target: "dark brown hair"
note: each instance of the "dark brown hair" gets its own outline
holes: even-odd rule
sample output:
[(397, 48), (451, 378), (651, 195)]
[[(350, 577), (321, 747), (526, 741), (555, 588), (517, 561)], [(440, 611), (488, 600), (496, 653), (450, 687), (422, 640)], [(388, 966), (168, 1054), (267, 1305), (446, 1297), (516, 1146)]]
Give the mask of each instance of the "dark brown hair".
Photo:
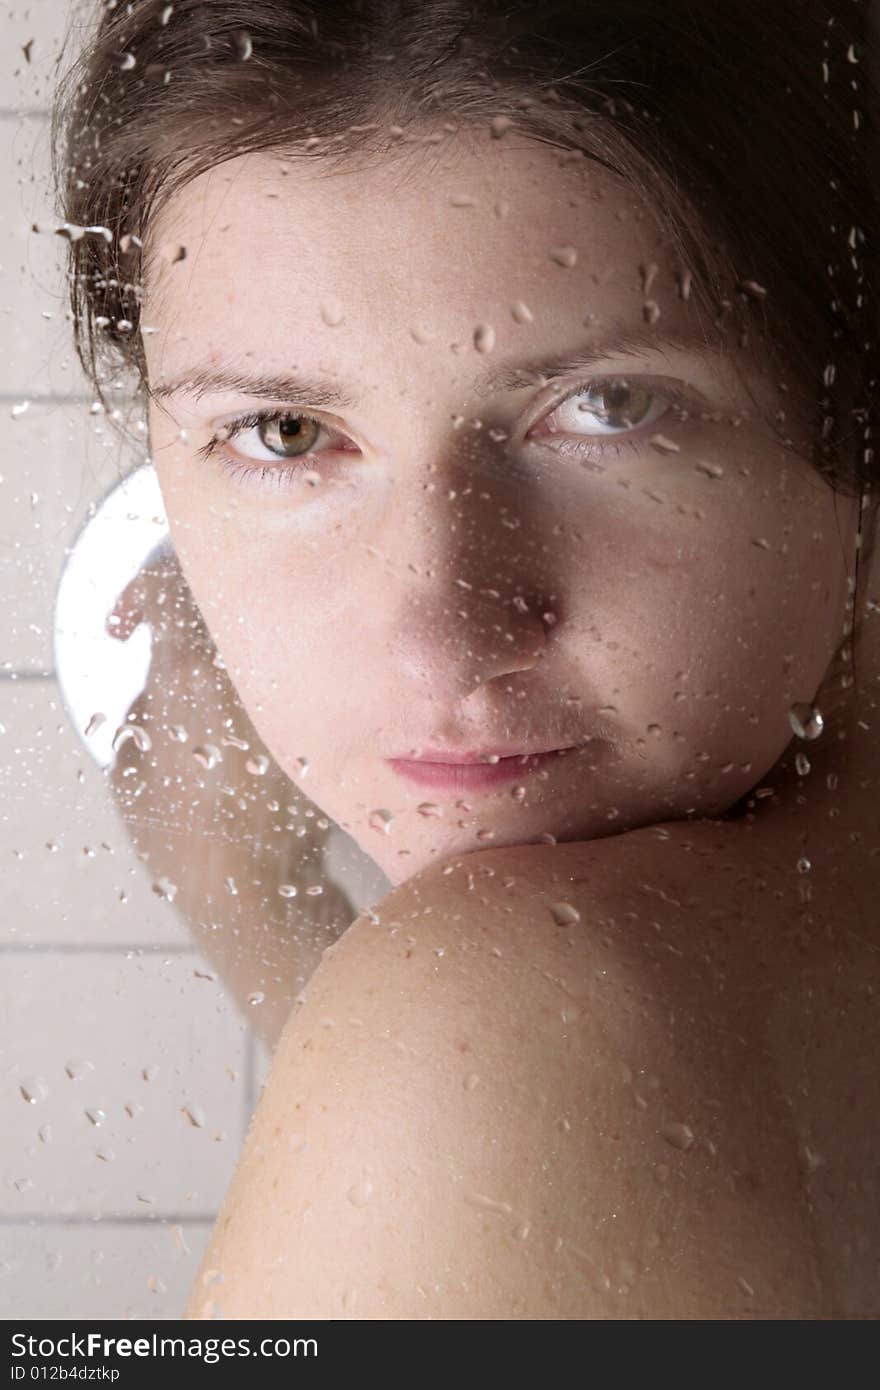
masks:
[(67, 42), (81, 42), (75, 59), (58, 82), (52, 124), (53, 164), (62, 229), (69, 239), (70, 297), (77, 354), (100, 401), (110, 377), (130, 371), (141, 406), (149, 392), (139, 318), (144, 279), (153, 286), (150, 232), (159, 211), (188, 180), (237, 154), (269, 150), (331, 170), (355, 163), (430, 158), (432, 142), (475, 122), (488, 123), (499, 138), (511, 127), (572, 157), (595, 160), (627, 178), (670, 239), (680, 262), (679, 293), (691, 296), (708, 332), (723, 329), (763, 354), (816, 420), (812, 464), (837, 492), (865, 498), (877, 470), (871, 440), (876, 411), (878, 295), (875, 252), (877, 229), (876, 88), (868, 0), (577, 0), (539, 5), (513, 0), (338, 0), (309, 4), (288, 0), (91, 0), (74, 11)]

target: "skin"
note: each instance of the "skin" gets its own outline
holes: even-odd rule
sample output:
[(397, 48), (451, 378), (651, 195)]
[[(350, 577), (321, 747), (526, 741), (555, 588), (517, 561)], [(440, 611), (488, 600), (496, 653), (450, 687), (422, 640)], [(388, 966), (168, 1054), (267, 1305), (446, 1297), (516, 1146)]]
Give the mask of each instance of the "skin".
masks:
[[(149, 409), (152, 450), (180, 563), (253, 724), (283, 771), (370, 853), (396, 887), (325, 953), (282, 1031), (268, 1081), (187, 1310), (187, 1317), (725, 1317), (870, 1315), (874, 1216), (864, 1176), (880, 1135), (846, 1082), (876, 1048), (873, 799), (877, 768), (865, 717), (880, 662), (871, 628), (859, 685), (841, 700), (833, 683), (855, 547), (857, 503), (833, 494), (806, 463), (810, 423), (787, 416), (784, 448), (731, 368), (739, 366), (770, 416), (790, 399), (744, 349), (608, 357), (563, 385), (609, 374), (697, 392), (687, 420), (669, 414), (641, 431), (640, 454), (623, 447), (585, 459), (570, 450), (597, 421), (564, 410), (565, 430), (527, 445), (561, 392), (542, 381), (487, 396), (477, 386), (484, 368), (573, 350), (616, 331), (645, 330), (640, 265), (654, 264), (660, 330), (702, 341), (693, 306), (675, 293), (676, 264), (645, 211), (605, 171), (561, 165), (547, 148), (471, 136), (450, 141), (402, 180), (392, 169), (324, 176), (259, 155), (225, 165), (180, 191), (152, 231), (153, 269), (143, 312), (151, 386), (237, 349), (240, 367), (330, 375), (363, 398), (357, 407), (315, 413), (357, 447), (325, 454), (288, 490), (230, 479), (194, 455), (221, 422), (252, 407), (246, 399), (154, 398)], [(523, 778), (526, 793), (438, 794), (402, 782), (383, 759), (431, 744), (550, 746), (584, 739), (599, 736), (549, 772)], [(815, 699), (830, 716), (825, 739), (812, 745), (809, 798), (791, 757), (790, 705)], [(771, 773), (776, 795), (752, 824), (712, 820)], [(548, 930), (549, 907), (563, 900), (578, 911), (578, 927)], [(795, 867), (805, 851), (820, 857), (811, 900)], [(496, 328), (491, 354), (472, 345), (478, 323)], [(865, 1233), (855, 1256), (841, 1245), (841, 1231)], [(237, 446), (268, 462), (253, 430)], [(369, 823), (377, 807), (392, 813), (390, 834)], [(551, 259), (561, 245), (578, 248), (574, 266)], [(647, 442), (656, 432), (680, 445), (673, 453)], [(511, 316), (514, 301), (531, 306), (530, 323)]]

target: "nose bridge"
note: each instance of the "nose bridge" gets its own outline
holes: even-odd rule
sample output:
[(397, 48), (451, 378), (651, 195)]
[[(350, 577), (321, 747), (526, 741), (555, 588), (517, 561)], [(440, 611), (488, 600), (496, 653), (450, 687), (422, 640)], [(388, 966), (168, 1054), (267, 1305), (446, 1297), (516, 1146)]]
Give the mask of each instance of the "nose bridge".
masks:
[(546, 577), (543, 573), (549, 548), (541, 544), (544, 527), (537, 513), (509, 479), (503, 443), (484, 434), (475, 441), (450, 426), (441, 448), (420, 439), (421, 457), (396, 460), (393, 509), (386, 519), (384, 552), (394, 551), (394, 572), (406, 576), (390, 618), (391, 657), (408, 681), (427, 682), (439, 694), (462, 697), (494, 677), (534, 667), (543, 657), (548, 638)]

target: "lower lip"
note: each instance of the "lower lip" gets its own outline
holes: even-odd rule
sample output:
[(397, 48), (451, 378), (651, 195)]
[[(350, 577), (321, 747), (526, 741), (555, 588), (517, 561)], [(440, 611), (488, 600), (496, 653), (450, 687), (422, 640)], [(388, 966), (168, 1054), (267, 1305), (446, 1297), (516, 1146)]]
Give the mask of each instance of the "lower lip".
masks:
[(388, 761), (392, 768), (401, 775), (418, 784), (440, 790), (469, 791), (492, 787), (517, 781), (530, 773), (551, 765), (573, 750), (568, 748), (537, 755), (520, 755), (502, 758), (496, 763), (459, 764), (393, 759)]

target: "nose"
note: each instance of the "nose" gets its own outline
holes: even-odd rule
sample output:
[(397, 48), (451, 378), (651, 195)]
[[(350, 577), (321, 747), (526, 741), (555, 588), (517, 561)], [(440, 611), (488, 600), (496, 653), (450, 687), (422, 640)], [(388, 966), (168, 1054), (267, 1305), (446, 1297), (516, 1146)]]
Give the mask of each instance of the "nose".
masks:
[(452, 704), (499, 677), (534, 668), (546, 655), (550, 623), (545, 616), (551, 607), (546, 570), (545, 522), (523, 483), (514, 484), (504, 478), (496, 444), (488, 447), (497, 455), (493, 466), (475, 463), (473, 449), (450, 466), (442, 464), (395, 488), (394, 573), (407, 578), (395, 584), (395, 601), (388, 611), (390, 658), (405, 687), (419, 687), (436, 702)]
[(496, 678), (535, 667), (544, 656), (547, 642), (546, 629), (540, 610), (540, 602), (518, 595), (506, 600), (497, 589), (462, 588), (458, 581), (445, 582), (429, 571), (421, 585), (409, 590), (399, 607), (390, 640), (392, 662), (409, 686), (422, 686), (436, 700), (458, 701)]

